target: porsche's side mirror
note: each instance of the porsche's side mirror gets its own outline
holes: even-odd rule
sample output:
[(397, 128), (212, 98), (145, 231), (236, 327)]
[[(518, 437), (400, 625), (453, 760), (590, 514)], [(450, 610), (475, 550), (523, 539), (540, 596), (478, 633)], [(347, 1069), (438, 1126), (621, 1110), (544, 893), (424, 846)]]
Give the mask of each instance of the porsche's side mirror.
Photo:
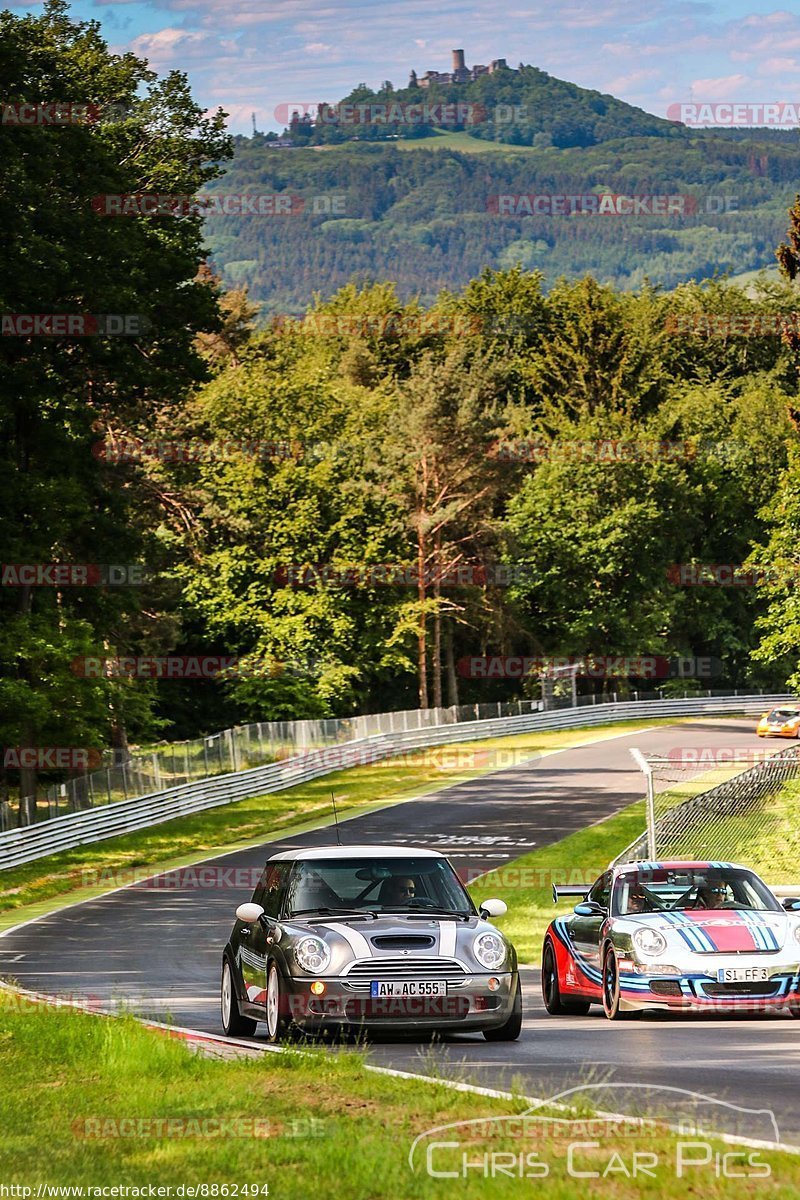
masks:
[(506, 914), (508, 910), (505, 902), (496, 898), (491, 898), (482, 902), (479, 908), (479, 914), (483, 917), (500, 917)]
[(583, 901), (574, 906), (574, 911), (575, 915), (589, 917), (604, 915), (606, 911), (602, 906), (593, 901)]
[(236, 915), (237, 919), (247, 925), (251, 925), (257, 922), (264, 913), (263, 907), (251, 902), (240, 904), (236, 911)]
[(781, 902), (783, 908), (787, 911), (800, 911), (800, 899), (796, 898), (784, 898)]

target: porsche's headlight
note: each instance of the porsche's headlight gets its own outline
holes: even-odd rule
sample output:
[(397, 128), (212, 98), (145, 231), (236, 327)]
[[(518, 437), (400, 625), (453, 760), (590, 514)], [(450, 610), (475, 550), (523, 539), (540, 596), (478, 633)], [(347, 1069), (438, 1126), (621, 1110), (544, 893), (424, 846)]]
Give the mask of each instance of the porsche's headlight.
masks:
[(489, 970), (498, 969), (505, 960), (507, 952), (506, 944), (498, 934), (486, 932), (477, 936), (473, 944), (473, 952), (479, 963)]
[(794, 939), (796, 943), (800, 944), (800, 924), (796, 924), (793, 930)]
[(646, 927), (635, 930), (632, 940), (635, 946), (640, 952), (648, 956), (657, 956), (663, 953), (667, 947), (666, 939), (656, 930)]
[(331, 960), (331, 952), (327, 945), (317, 937), (310, 936), (304, 938), (295, 946), (294, 953), (297, 963), (303, 970), (313, 974), (321, 974), (327, 969)]

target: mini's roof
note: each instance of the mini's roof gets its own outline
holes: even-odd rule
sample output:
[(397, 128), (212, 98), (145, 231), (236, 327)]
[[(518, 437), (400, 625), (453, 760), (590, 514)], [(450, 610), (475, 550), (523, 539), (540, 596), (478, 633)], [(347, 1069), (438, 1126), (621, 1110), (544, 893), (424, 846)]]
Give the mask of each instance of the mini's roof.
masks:
[(285, 860), (302, 860), (367, 858), (371, 859), (384, 857), (399, 858), (440, 858), (444, 857), (441, 853), (432, 850), (380, 845), (363, 845), (343, 846), (333, 845), (302, 848), (279, 852), (269, 857), (268, 861)]

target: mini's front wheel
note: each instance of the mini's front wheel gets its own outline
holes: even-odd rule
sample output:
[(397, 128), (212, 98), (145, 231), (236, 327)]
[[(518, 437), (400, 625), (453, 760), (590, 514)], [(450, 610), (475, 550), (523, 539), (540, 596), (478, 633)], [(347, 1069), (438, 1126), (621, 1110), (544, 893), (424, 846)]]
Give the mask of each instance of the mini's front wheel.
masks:
[(249, 1036), (255, 1033), (257, 1025), (256, 1021), (241, 1015), (238, 1004), (230, 961), (226, 955), (223, 961), (221, 981), (221, 1021), (225, 1035), (230, 1037), (241, 1036)]
[(503, 1025), (483, 1030), (485, 1041), (513, 1041), (519, 1038), (522, 1025), (522, 991), (518, 978), (511, 1014)]
[(272, 961), (269, 966), (267, 981), (266, 1012), (267, 1037), (270, 1042), (276, 1043), (281, 1041), (286, 1036), (290, 1022), (285, 1012), (286, 1000), (282, 991), (280, 974), (276, 963)]

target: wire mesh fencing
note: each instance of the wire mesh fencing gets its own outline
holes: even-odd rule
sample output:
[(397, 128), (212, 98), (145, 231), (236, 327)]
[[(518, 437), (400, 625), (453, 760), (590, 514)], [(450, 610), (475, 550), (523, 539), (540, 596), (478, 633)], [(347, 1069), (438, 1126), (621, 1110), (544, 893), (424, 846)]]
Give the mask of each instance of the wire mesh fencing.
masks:
[(456, 707), (406, 710), (344, 718), (250, 723), (191, 740), (156, 745), (146, 750), (133, 750), (126, 760), (48, 787), (34, 800), (0, 801), (0, 832), (74, 812), (136, 798), (207, 778), (248, 769), (377, 734), (405, 732), (437, 725), (520, 715), (541, 709), (540, 700), (517, 700)]
[[(665, 700), (664, 689), (638, 690), (616, 686), (610, 690), (580, 695), (554, 695), (539, 699), (523, 699), (426, 709), (413, 709), (342, 718), (261, 722), (244, 725), (189, 740), (133, 749), (125, 761), (111, 763), (92, 773), (73, 776), (61, 783), (43, 786), (38, 795), (21, 799), (0, 798), (0, 833), (64, 815), (136, 798), (204, 779), (261, 766), (303, 753), (378, 734), (395, 734), (434, 726), (525, 715), (529, 713)], [(728, 698), (757, 699), (756, 691), (690, 690), (682, 698), (700, 703), (702, 699)]]
[(681, 761), (641, 755), (648, 788), (648, 829), (614, 861), (685, 859), (739, 862), (768, 877), (772, 883), (794, 883), (800, 879), (800, 745), (793, 745), (779, 752), (755, 752), (759, 760), (743, 769), (744, 764), (755, 755), (745, 750), (738, 762), (734, 758), (711, 767), (700, 759)]

